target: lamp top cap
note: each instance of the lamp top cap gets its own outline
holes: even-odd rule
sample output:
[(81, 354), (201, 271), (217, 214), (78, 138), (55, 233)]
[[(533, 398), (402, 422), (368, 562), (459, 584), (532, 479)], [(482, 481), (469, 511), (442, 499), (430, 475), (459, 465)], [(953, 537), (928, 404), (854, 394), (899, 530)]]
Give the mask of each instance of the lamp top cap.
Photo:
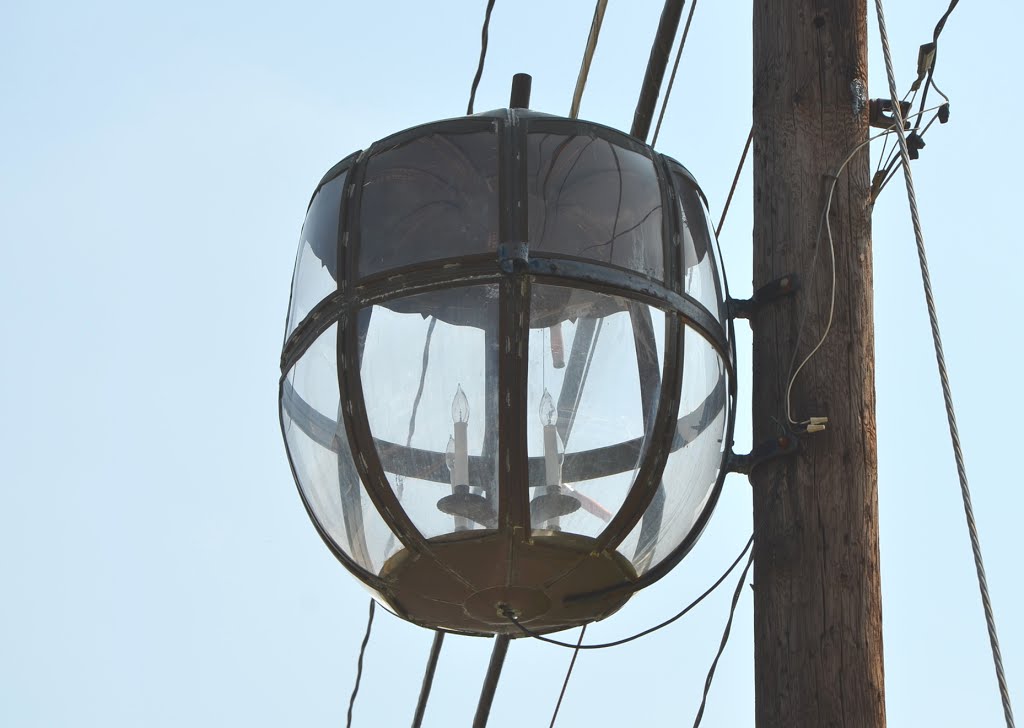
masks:
[(509, 108), (515, 108), (528, 109), (529, 107), (532, 84), (532, 76), (524, 73), (518, 73), (513, 76)]

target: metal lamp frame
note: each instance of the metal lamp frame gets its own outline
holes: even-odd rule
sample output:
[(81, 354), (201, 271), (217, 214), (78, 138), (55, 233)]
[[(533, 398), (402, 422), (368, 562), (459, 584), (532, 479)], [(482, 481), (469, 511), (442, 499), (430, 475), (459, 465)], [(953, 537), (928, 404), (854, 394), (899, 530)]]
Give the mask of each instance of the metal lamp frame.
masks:
[[(653, 424), (644, 422), (648, 436), (602, 448), (605, 460), (635, 463), (640, 448), (640, 468), (621, 506), (596, 538), (595, 550), (613, 550), (632, 532), (657, 495), (669, 452), (681, 446), (677, 430), (683, 376), (683, 336), (686, 325), (698, 332), (720, 356), (726, 371), (705, 403), (692, 413), (693, 427), (700, 428), (702, 415), (726, 410), (725, 438), (718, 477), (702, 510), (684, 540), (660, 562), (634, 579), (600, 591), (630, 594), (661, 579), (689, 552), (706, 525), (720, 496), (731, 453), (736, 411), (736, 362), (732, 319), (725, 310), (728, 294), (712, 236), (707, 252), (713, 268), (719, 308), (718, 316), (685, 291), (677, 178), (685, 181), (706, 201), (694, 178), (682, 165), (630, 136), (598, 124), (554, 117), (522, 109), (502, 110), (423, 125), (397, 133), (343, 159), (323, 177), (312, 197), (326, 184), (346, 172), (337, 235), (337, 289), (317, 304), (286, 338), (281, 358), (280, 398), (282, 431), (285, 411), (316, 442), (337, 452), (335, 423), (302, 400), (288, 382), (289, 371), (319, 336), (337, 322), (337, 371), (344, 426), (359, 481), (386, 524), (409, 553), (433, 561), (450, 573), (406, 512), (385, 476), (382, 453), (394, 471), (402, 466), (404, 451), (422, 463), (433, 456), (431, 472), (438, 481), (447, 482), (443, 453), (431, 454), (373, 438), (361, 388), (359, 310), (411, 294), (481, 284), (498, 285), (498, 358), (495, 372), (488, 372), (505, 404), (501, 409), (496, 456), (503, 465), (498, 471), (497, 527), (525, 541), (531, 538), (529, 470), (543, 465), (525, 456), (530, 289), (537, 284), (552, 284), (617, 296), (635, 304), (654, 306), (665, 313), (664, 367), (636, 348), (643, 405), (658, 395), (656, 407), (642, 407), (653, 416)], [(430, 133), (471, 133), (484, 131), (497, 134), (499, 155), (498, 206), (499, 240), (498, 251), (418, 263), (358, 277), (361, 199), (368, 160), (376, 153)], [(599, 137), (652, 160), (662, 194), (662, 230), (665, 282), (613, 264), (529, 249), (526, 174), (526, 136), (533, 131)], [(319, 534), (340, 562), (391, 606), (396, 607), (389, 581), (363, 568), (331, 539), (299, 486), (299, 494)], [(587, 453), (567, 453), (563, 467), (569, 481), (596, 476)], [(569, 595), (566, 600), (585, 600), (599, 595), (595, 592)], [(631, 315), (637, 337), (644, 317)], [(289, 463), (298, 484), (295, 465), (289, 452)]]

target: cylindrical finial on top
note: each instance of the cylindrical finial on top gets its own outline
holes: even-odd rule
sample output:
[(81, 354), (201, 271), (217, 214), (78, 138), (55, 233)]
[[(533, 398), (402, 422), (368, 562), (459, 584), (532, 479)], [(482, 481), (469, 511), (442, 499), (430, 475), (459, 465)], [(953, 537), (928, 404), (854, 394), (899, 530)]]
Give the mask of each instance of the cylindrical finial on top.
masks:
[(511, 95), (509, 106), (511, 108), (520, 108), (525, 109), (529, 108), (530, 99), (532, 84), (532, 78), (529, 74), (519, 73), (513, 76)]

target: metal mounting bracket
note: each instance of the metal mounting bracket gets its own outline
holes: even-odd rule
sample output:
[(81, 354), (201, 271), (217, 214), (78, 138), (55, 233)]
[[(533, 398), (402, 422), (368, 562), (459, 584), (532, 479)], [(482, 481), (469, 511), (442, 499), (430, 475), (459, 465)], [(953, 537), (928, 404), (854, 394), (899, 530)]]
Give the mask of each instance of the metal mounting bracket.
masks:
[(789, 274), (770, 282), (759, 288), (750, 299), (736, 299), (730, 297), (727, 301), (727, 309), (729, 317), (733, 319), (750, 319), (762, 307), (779, 299), (792, 294), (800, 289), (799, 277), (795, 274)]
[[(894, 110), (894, 106), (891, 99), (872, 99), (869, 103), (869, 125), (876, 128), (891, 129), (896, 126), (897, 120)], [(900, 101), (900, 115), (904, 122), (904, 129), (910, 130), (908, 118), (911, 111), (911, 103), (906, 101)]]
[(748, 475), (757, 467), (765, 462), (793, 454), (799, 449), (799, 440), (794, 436), (790, 434), (762, 442), (747, 454), (739, 455), (731, 452), (728, 458), (726, 466), (729, 472), (739, 473)]

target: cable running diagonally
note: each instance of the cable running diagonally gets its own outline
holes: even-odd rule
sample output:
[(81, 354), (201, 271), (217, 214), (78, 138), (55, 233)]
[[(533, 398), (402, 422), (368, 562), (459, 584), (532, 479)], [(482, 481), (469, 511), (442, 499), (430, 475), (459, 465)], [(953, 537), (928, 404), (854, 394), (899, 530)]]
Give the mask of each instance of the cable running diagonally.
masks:
[(665, 114), (667, 106), (673, 87), (683, 50), (685, 46), (696, 5), (696, 0), (693, 0), (688, 15), (677, 52), (673, 63), (673, 67), (662, 104), (650, 147), (656, 146), (657, 141)]
[(477, 69), (472, 82), (470, 95), (468, 103), (466, 116), (473, 114), (476, 93), (482, 76), (488, 45), (488, 34), (489, 24), (495, 1), (496, 0), (488, 0), (483, 24), (481, 34), (481, 49)]
[(703, 716), (711, 686), (719, 661), (723, 653), (729, 638), (733, 621), (737, 607), (748, 572), (753, 563), (754, 555), (752, 551), (738, 582), (732, 598), (728, 617), (717, 653), (709, 669), (702, 695), (702, 699), (692, 728), (699, 728)]
[(554, 711), (548, 728), (554, 728), (559, 711), (570, 680), (575, 663), (579, 653), (579, 646), (581, 645), (588, 625), (584, 624), (581, 629), (576, 648), (573, 653)]
[(569, 118), (576, 119), (579, 112), (579, 108), (600, 33), (607, 4), (607, 0), (597, 0), (594, 14), (573, 97), (569, 114)]
[(365, 632), (360, 649), (357, 664), (357, 672), (354, 686), (350, 698), (347, 714), (347, 720), (346, 724), (347, 728), (351, 728), (354, 704), (359, 690), (363, 669), (363, 663), (365, 652), (371, 633), (375, 610), (375, 602), (371, 597), (369, 604), (368, 618)]
[(746, 141), (728, 194), (726, 199), (721, 217), (715, 232), (716, 239), (720, 237), (733, 197), (753, 139), (753, 127), (752, 127)]
[(890, 93), (894, 103), (895, 127), (903, 163), (903, 169), (932, 336), (964, 507), (999, 689), (1007, 728), (1014, 728), (1014, 722), (984, 567), (959, 435), (931, 285), (924, 240), (910, 164), (909, 151), (898, 102), (898, 96), (889, 40), (886, 27), (882, 0), (874, 0)]

